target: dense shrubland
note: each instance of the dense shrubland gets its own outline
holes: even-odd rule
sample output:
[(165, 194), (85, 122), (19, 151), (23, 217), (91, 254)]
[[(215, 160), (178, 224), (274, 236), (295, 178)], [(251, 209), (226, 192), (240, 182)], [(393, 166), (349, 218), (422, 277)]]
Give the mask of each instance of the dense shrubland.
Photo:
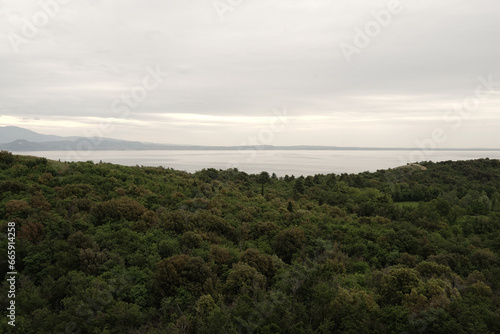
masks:
[[(15, 222), (18, 278), (16, 332), (22, 333), (405, 333), (500, 333), (500, 161), (487, 159), (460, 162), (422, 163), (428, 170), (403, 168), (353, 175), (277, 176), (268, 174), (250, 175), (233, 169), (224, 171), (208, 169), (192, 174), (163, 168), (131, 167), (89, 162), (63, 163), (0, 152), (1, 249), (6, 250), (7, 222)], [(7, 284), (3, 279), (0, 294), (1, 309), (7, 309)], [(6, 255), (0, 257), (1, 272), (8, 272)], [(0, 331), (8, 333), (11, 329), (3, 318)]]

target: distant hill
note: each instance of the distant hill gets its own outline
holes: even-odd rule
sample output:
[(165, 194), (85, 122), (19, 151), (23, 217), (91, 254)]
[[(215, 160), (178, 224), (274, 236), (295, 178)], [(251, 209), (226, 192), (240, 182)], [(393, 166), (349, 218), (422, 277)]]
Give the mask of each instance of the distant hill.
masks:
[[(369, 147), (348, 147), (305, 145), (283, 146), (264, 145), (246, 146), (212, 146), (190, 145), (180, 145), (149, 143), (134, 141), (130, 141), (107, 138), (64, 137), (40, 134), (33, 131), (18, 127), (10, 126), (0, 127), (0, 149), (17, 152), (32, 151), (93, 150), (184, 150), (293, 150), (345, 150), (376, 151), (392, 151), (421, 150), (418, 148), (391, 148)], [(436, 148), (435, 151), (500, 151), (500, 149), (470, 148), (464, 148), (444, 149)]]
[(125, 141), (121, 141), (112, 139), (90, 138), (78, 138), (74, 140), (64, 140), (44, 142), (33, 142), (21, 139), (5, 144), (0, 144), (0, 149), (10, 151), (20, 152), (27, 151), (44, 151), (85, 150), (85, 151), (92, 150), (158, 150), (167, 149), (171, 146), (155, 144), (148, 144), (139, 142)]
[(171, 146), (167, 144), (161, 144), (143, 143), (135, 141), (128, 141), (106, 138), (101, 138), (95, 137), (91, 138), (77, 137), (66, 137), (40, 134), (30, 130), (13, 126), (8, 126), (4, 127), (0, 127), (0, 149), (19, 152), (26, 151), (48, 151), (71, 150), (149, 150), (167, 149)]
[(63, 137), (52, 135), (48, 135), (40, 134), (36, 132), (26, 129), (20, 127), (12, 126), (6, 126), (4, 127), (0, 127), (0, 143), (9, 143), (13, 142), (17, 140), (24, 140), (32, 142), (45, 142), (62, 140), (69, 139), (74, 139), (78, 137)]

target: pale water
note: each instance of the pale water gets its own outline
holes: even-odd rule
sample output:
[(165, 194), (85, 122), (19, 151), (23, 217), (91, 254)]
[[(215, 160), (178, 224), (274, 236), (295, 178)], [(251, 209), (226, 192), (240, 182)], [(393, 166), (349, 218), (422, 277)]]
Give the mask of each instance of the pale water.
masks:
[(398, 167), (409, 162), (424, 161), (432, 161), (465, 160), (483, 158), (500, 159), (500, 151), (432, 151), (368, 150), (272, 150), (266, 151), (238, 150), (230, 151), (218, 150), (214, 151), (202, 150), (197, 151), (189, 150), (169, 150), (165, 151), (109, 151), (77, 152), (58, 151), (12, 152), (16, 154), (44, 157), (54, 160), (69, 161), (85, 161), (104, 162), (132, 166), (160, 166), (192, 172), (207, 168), (225, 169), (230, 168), (237, 168), (242, 171), (255, 174), (264, 171), (275, 173), (279, 176), (290, 175), (300, 176), (301, 175), (355, 173)]

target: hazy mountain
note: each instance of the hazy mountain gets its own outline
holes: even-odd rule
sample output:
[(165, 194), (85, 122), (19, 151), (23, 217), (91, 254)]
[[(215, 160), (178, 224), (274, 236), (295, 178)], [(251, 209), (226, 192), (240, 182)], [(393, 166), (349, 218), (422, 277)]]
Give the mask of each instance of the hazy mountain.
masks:
[(90, 138), (78, 138), (74, 140), (64, 140), (45, 142), (33, 142), (21, 139), (5, 144), (0, 144), (0, 149), (17, 152), (28, 151), (63, 151), (67, 150), (76, 151), (81, 150), (85, 151), (100, 150), (158, 150), (167, 149), (171, 147), (167, 145), (153, 144), (149, 144), (138, 142), (116, 140), (112, 139)]
[[(16, 152), (29, 151), (53, 151), (82, 150), (86, 151), (93, 150), (361, 150), (365, 151), (372, 150), (421, 150), (417, 148), (388, 148), (364, 147), (313, 146), (306, 145), (284, 146), (263, 145), (249, 146), (211, 146), (189, 145), (181, 145), (146, 143), (135, 141), (129, 141), (106, 138), (63, 137), (50, 135), (44, 135), (25, 129), (18, 127), (9, 126), (7, 127), (0, 127), (0, 149)], [(448, 149), (436, 148), (435, 151), (498, 151), (499, 149), (469, 148), (460, 148)]]
[(36, 132), (26, 129), (14, 126), (7, 126), (3, 127), (0, 127), (0, 143), (9, 143), (13, 142), (17, 140), (24, 140), (32, 142), (46, 142), (62, 140), (75, 139), (78, 137), (63, 137), (52, 135), (48, 135), (40, 134)]
[(168, 149), (170, 145), (147, 143), (143, 143), (135, 141), (128, 141), (106, 138), (101, 138), (95, 137), (91, 138), (75, 137), (64, 137), (52, 135), (46, 135), (37, 133), (33, 131), (18, 127), (12, 126), (0, 127), (0, 149), (12, 151), (48, 151), (71, 150), (147, 150)]

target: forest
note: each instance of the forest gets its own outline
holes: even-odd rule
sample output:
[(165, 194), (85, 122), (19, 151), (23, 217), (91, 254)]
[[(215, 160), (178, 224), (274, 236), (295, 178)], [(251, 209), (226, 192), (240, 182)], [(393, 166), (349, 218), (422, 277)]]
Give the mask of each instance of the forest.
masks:
[(223, 170), (207, 169), (191, 173), (159, 167), (130, 167), (106, 163), (54, 161), (2, 151), (0, 155), (0, 272), (9, 273), (8, 236), (9, 223), (15, 223), (16, 309), (15, 327), (8, 324), (9, 284), (4, 273), (0, 285), (1, 333), (118, 333), (122, 334), (157, 333), (181, 334), (372, 333), (500, 333), (500, 160), (484, 159), (466, 161), (426, 162), (370, 173), (291, 176), (278, 177), (270, 171), (253, 175), (234, 169)]

